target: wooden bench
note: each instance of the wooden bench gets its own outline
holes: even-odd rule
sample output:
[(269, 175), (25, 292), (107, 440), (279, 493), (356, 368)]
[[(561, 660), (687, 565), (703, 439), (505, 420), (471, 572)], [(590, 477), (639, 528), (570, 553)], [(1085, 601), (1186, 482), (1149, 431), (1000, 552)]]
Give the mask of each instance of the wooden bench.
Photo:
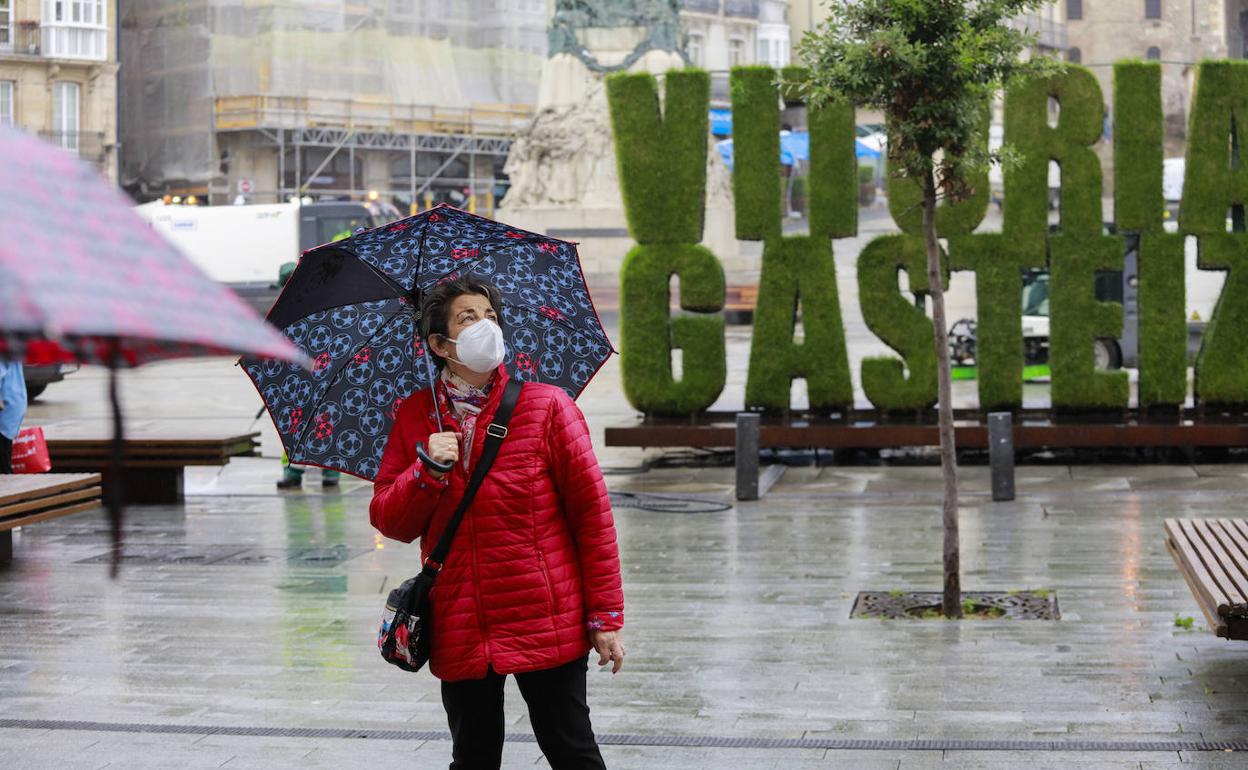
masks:
[(1167, 536), (1166, 546), (1195, 597), (1210, 626), (1218, 636), (1230, 639), (1248, 640), (1248, 519), (1166, 519), (1164, 525)]
[(0, 475), (0, 562), (12, 559), (12, 529), (59, 517), (69, 515), (99, 507), (102, 493), (101, 476), (95, 473), (59, 474)]
[(726, 286), (724, 312), (725, 323), (729, 325), (752, 325), (754, 311), (757, 305), (758, 291), (758, 285), (750, 285), (746, 286)]
[[(225, 466), (232, 457), (257, 455), (259, 431), (247, 433), (173, 430), (152, 423), (129, 428), (125, 437), (123, 487), (126, 503), (175, 503), (184, 499), (184, 471), (187, 466)], [(97, 428), (66, 426), (44, 426), (53, 472), (88, 471), (103, 474), (105, 487), (110, 483), (112, 442), (111, 434)]]

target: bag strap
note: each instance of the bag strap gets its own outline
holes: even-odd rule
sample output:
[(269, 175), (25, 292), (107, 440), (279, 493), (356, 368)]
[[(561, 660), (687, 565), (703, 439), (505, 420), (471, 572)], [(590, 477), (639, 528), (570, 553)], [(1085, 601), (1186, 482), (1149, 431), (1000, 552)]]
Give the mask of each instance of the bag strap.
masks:
[(470, 477), (459, 505), (434, 549), (425, 561), (423, 571), (435, 576), (442, 568), (457, 530), (480, 485), (491, 466), (508, 431), (508, 425), (518, 400), (523, 383), (515, 378), (507, 382), (499, 405), (491, 423), (485, 428), (486, 437), (482, 453)]

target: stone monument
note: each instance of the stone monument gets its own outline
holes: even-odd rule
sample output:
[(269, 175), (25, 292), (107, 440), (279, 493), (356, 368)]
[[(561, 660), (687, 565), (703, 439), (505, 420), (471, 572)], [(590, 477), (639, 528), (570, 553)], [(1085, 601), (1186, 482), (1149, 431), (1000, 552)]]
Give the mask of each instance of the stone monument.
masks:
[[(679, 24), (679, 0), (557, 0), (549, 31), (549, 57), (543, 65), (536, 116), (512, 145), (505, 167), (512, 185), (497, 210), (499, 218), (523, 227), (581, 243), (579, 250), (586, 272), (606, 279), (618, 276), (623, 257), (632, 246), (622, 205), (604, 78), (614, 71), (644, 71), (659, 74), (686, 66)], [(731, 177), (709, 136), (706, 226), (703, 243), (728, 263), (736, 260), (738, 253), (732, 209)]]

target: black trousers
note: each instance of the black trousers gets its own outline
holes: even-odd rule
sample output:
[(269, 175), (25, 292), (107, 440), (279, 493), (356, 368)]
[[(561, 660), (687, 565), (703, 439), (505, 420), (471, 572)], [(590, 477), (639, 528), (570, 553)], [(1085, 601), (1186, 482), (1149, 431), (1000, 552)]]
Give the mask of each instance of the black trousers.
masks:
[(0, 474), (12, 474), (11, 460), (12, 441), (0, 434)]
[[(527, 704), (531, 723), (538, 744), (553, 770), (606, 770), (591, 727), (586, 694), (587, 658), (581, 658), (559, 667), (514, 675), (519, 689)], [(449, 770), (498, 770), (501, 764), (504, 739), (504, 677), (491, 669), (484, 679), (441, 683), (442, 697), (453, 741), (453, 759)]]

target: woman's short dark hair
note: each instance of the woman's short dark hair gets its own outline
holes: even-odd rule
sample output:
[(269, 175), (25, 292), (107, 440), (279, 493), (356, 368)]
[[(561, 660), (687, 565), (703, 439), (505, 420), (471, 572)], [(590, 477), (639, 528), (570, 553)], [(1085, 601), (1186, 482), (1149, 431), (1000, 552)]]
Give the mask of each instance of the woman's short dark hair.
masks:
[(420, 330), (427, 352), (439, 368), (445, 365), (445, 359), (435, 353), (428, 341), (432, 335), (448, 336), (450, 309), (453, 302), (457, 297), (467, 294), (479, 294), (487, 299), (494, 311), (500, 326), (502, 325), (502, 303), (500, 291), (492, 284), (471, 276), (467, 276), (440, 284), (424, 295), (421, 310)]

